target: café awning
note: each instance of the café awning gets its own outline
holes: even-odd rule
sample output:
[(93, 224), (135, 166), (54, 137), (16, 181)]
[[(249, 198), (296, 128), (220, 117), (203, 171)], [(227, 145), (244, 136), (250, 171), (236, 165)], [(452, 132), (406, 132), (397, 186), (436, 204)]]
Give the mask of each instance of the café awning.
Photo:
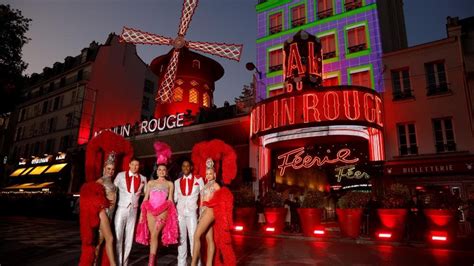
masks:
[(67, 164), (68, 163), (62, 163), (58, 164), (55, 164), (50, 167), (45, 172), (45, 174), (52, 173), (56, 173), (62, 170)]
[(31, 175), (40, 175), (50, 166), (45, 165), (47, 166), (37, 166), (28, 174)]
[(11, 176), (9, 177), (14, 177), (18, 176), (27, 169), (25, 168), (19, 168), (17, 169), (9, 175)]

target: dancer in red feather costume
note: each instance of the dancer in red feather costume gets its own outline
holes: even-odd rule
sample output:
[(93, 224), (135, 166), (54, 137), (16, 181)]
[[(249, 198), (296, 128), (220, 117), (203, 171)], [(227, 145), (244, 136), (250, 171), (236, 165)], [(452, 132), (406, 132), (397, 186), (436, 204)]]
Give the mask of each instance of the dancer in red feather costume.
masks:
[(233, 223), (232, 218), (233, 202), (233, 198), (232, 194), (228, 188), (220, 186), (216, 181), (216, 175), (219, 171), (219, 167), (222, 167), (222, 179), (225, 184), (229, 184), (235, 177), (236, 173), (236, 155), (234, 150), (227, 144), (220, 140), (210, 140), (212, 141), (199, 143), (194, 146), (192, 155), (193, 160), (197, 166), (196, 170), (198, 174), (205, 175), (207, 183), (201, 192), (201, 203), (199, 222), (194, 237), (194, 243), (192, 261), (193, 266), (197, 265), (199, 260), (201, 244), (200, 237), (205, 233), (207, 245), (206, 265), (236, 265), (236, 258), (233, 249), (230, 231)]
[[(121, 160), (122, 169), (128, 165), (129, 161), (133, 154), (133, 149), (130, 143), (120, 136), (110, 131), (104, 131), (89, 142), (87, 146), (86, 155), (86, 183), (82, 186), (80, 196), (80, 227), (82, 246), (82, 250), (79, 265), (89, 266), (94, 264), (97, 259), (97, 255), (95, 251), (99, 242), (99, 229), (105, 239), (105, 251), (102, 255), (101, 265), (116, 265), (114, 253), (112, 228), (107, 212), (113, 213), (113, 206), (110, 205), (111, 202), (107, 199), (103, 183), (95, 182), (100, 178), (105, 167), (101, 167), (104, 161), (110, 163), (111, 154), (115, 156), (115, 160)], [(120, 164), (116, 167), (119, 168)]]

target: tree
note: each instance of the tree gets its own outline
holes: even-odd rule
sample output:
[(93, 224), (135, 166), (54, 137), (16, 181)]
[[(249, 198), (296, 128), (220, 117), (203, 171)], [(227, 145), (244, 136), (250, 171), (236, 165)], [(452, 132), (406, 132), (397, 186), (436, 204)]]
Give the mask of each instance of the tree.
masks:
[(22, 47), (30, 40), (25, 35), (29, 28), (31, 20), (22, 16), (21, 11), (12, 8), (8, 5), (1, 4), (0, 7), (0, 112), (6, 112), (12, 110), (18, 98), (20, 88), (24, 80), (22, 73), (26, 69), (27, 65), (22, 59)]

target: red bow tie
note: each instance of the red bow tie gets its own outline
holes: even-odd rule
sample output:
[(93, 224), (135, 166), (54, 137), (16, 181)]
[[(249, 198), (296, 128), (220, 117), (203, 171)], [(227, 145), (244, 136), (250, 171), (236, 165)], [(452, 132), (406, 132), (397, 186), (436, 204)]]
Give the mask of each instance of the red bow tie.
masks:
[(130, 176), (129, 177), (129, 173), (127, 170), (126, 174), (126, 178), (127, 190), (128, 192), (132, 192), (130, 191), (132, 179), (133, 176), (134, 186), (134, 192), (136, 193), (138, 190), (140, 183), (140, 179), (138, 175)]

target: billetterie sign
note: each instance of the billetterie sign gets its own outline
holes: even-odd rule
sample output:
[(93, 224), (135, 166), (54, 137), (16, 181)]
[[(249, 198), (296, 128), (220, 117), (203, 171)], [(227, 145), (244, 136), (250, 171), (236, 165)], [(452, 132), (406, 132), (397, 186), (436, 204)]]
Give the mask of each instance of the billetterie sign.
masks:
[[(184, 113), (180, 113), (175, 115), (170, 115), (159, 118), (155, 118), (148, 120), (144, 120), (139, 123), (138, 128), (138, 135), (158, 132), (175, 128), (184, 127)], [(130, 124), (126, 124), (108, 129), (104, 129), (109, 130), (115, 133), (124, 137), (129, 137), (132, 132), (132, 128)], [(104, 130), (100, 130), (95, 132), (94, 136), (96, 136)]]

